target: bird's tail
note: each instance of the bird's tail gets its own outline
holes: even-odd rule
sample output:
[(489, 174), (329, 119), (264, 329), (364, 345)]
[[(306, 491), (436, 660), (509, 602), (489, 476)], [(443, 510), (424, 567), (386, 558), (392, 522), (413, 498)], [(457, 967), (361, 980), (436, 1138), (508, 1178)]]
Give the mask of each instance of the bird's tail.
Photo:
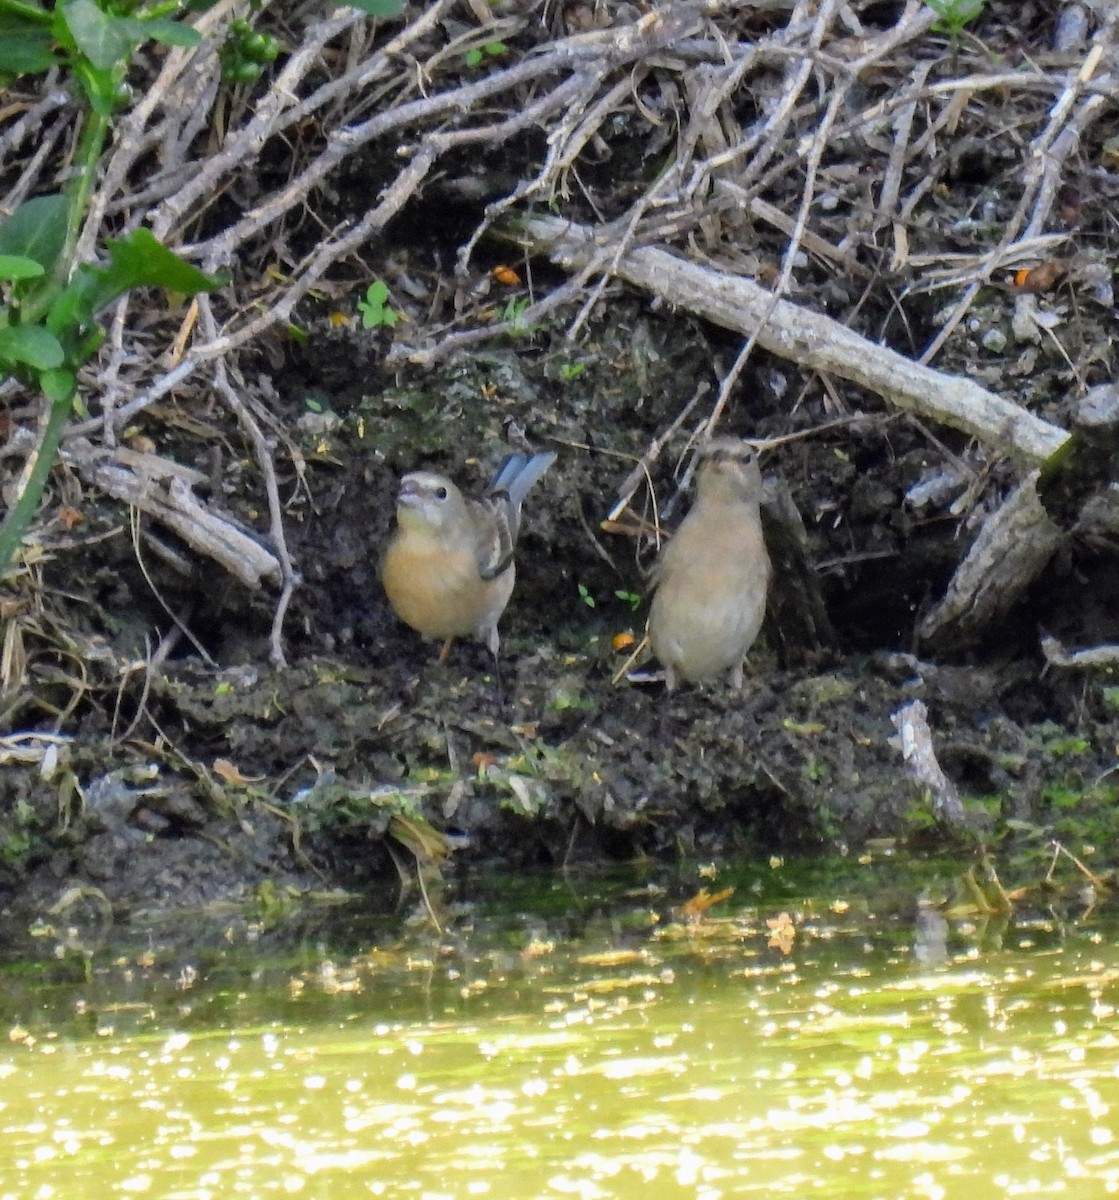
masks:
[(514, 511), (518, 511), (527, 493), (539, 478), (543, 475), (556, 459), (556, 452), (548, 452), (536, 454), (530, 458), (520, 454), (511, 454), (502, 464), (494, 478), (490, 490), (490, 494), (505, 492)]

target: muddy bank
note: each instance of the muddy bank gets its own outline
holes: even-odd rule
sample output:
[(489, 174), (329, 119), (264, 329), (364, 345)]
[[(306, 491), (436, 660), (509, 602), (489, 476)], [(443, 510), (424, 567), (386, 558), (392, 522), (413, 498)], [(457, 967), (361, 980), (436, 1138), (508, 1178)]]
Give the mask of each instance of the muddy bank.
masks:
[[(204, 565), (185, 577), (153, 541), (140, 537), (146, 578), (114, 509), (90, 506), (81, 546), (44, 567), (45, 588), (24, 594), (23, 644), (35, 667), (36, 687), (8, 709), (23, 742), (9, 741), (0, 824), (6, 904), (35, 910), (77, 885), (102, 896), (115, 914), (223, 899), (266, 905), (272, 890), (342, 887), (383, 899), (449, 860), (535, 866), (648, 856), (858, 853), (876, 837), (944, 845), (927, 801), (903, 775), (889, 716), (910, 697), (927, 702), (938, 756), (974, 814), (973, 846), (1013, 835), (1042, 857), (1048, 836), (1111, 843), (1119, 699), (1104, 677), (1042, 669), (1039, 629), (1076, 640), (1114, 636), (1115, 613), (1105, 601), (1107, 560), (1071, 541), (1043, 582), (978, 651), (956, 661), (923, 659), (913, 629), (959, 554), (960, 524), (948, 508), (914, 513), (902, 496), (938, 459), (917, 428), (881, 413), (865, 415), (765, 455), (766, 475), (786, 486), (806, 526), (808, 560), (831, 622), (826, 644), (797, 627), (787, 579), (776, 579), (769, 618), (739, 695), (719, 683), (666, 695), (661, 684), (610, 681), (623, 659), (616, 634), (642, 635), (648, 544), (600, 530), (630, 464), (688, 401), (703, 361), (719, 347), (635, 306), (572, 363), (558, 337), (479, 356), (418, 382), (358, 381), (346, 365), (354, 332), (324, 333), (283, 378), (285, 417), (301, 436), (283, 480), (293, 553), (302, 577), (286, 626), (287, 670), (266, 665), (272, 596), (246, 593)], [(504, 619), (500, 690), (485, 647), (459, 641), (446, 662), (390, 612), (375, 577), (399, 472), (422, 463), (479, 486), (510, 443), (557, 448), (561, 459), (534, 492), (524, 520), (517, 591)], [(789, 416), (761, 369), (728, 415), (727, 431), (761, 438), (829, 424), (817, 401)], [(218, 456), (214, 474), (229, 506), (249, 519), (252, 482), (236, 459)], [(144, 666), (153, 631), (174, 632), (164, 605), (186, 616), (190, 631), (158, 666)], [(683, 433), (666, 448), (653, 481), (663, 503), (686, 445)]]

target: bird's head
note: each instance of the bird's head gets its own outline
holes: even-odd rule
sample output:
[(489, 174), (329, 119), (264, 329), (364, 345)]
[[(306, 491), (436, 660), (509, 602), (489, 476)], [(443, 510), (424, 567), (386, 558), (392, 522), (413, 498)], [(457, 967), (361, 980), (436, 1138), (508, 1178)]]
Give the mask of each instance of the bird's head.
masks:
[(442, 476), (429, 472), (420, 471), (407, 474), (402, 478), (397, 503), (397, 520), (404, 529), (424, 527), (435, 530), (442, 530), (465, 518), (465, 502), (457, 487), (449, 480)]
[(700, 497), (742, 501), (760, 501), (762, 489), (762, 479), (756, 451), (747, 442), (732, 438), (718, 438), (710, 441), (703, 450), (697, 478), (697, 489)]

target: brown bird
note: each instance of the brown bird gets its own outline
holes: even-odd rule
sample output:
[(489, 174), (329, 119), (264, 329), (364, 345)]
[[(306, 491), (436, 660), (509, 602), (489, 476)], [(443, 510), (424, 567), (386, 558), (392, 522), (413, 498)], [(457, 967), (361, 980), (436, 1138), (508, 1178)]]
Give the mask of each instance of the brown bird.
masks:
[(758, 635), (764, 616), (770, 569), (760, 521), (761, 474), (755, 453), (745, 442), (723, 437), (707, 444), (698, 472), (696, 501), (673, 537), (664, 545), (653, 567), (652, 580), (655, 590), (647, 630), (653, 652), (665, 668), (667, 690), (672, 691), (679, 680), (697, 682), (729, 669), (731, 686), (742, 686), (743, 659)]
[(402, 477), (397, 506), (397, 524), (382, 561), (381, 578), (391, 606), (399, 618), (424, 636), (446, 639), (439, 661), (443, 660), (454, 637), (473, 636), (485, 641), (496, 658), (499, 646), (498, 623), (512, 592), (515, 580), (514, 551), (519, 528), (521, 506), (527, 492), (556, 459), (554, 451), (531, 456), (511, 455), (502, 465), (482, 500), (468, 499), (445, 477), (420, 470)]

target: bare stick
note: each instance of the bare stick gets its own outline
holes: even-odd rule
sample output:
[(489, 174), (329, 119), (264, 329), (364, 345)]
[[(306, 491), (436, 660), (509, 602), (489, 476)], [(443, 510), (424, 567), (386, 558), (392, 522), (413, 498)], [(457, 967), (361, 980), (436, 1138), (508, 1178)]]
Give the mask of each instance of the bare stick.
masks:
[[(812, 369), (830, 371), (874, 391), (892, 405), (958, 428), (1027, 463), (1042, 463), (1067, 440), (1068, 433), (969, 380), (917, 365), (894, 351), (871, 342), (832, 319), (781, 299), (774, 304), (772, 293), (751, 280), (688, 262), (664, 250), (643, 246), (629, 251), (618, 264), (618, 276), (678, 306), (688, 309), (725, 328), (757, 334), (758, 343), (773, 353)], [(600, 250), (593, 229), (549, 217), (528, 217), (517, 226), (524, 245), (573, 271), (583, 268)]]

